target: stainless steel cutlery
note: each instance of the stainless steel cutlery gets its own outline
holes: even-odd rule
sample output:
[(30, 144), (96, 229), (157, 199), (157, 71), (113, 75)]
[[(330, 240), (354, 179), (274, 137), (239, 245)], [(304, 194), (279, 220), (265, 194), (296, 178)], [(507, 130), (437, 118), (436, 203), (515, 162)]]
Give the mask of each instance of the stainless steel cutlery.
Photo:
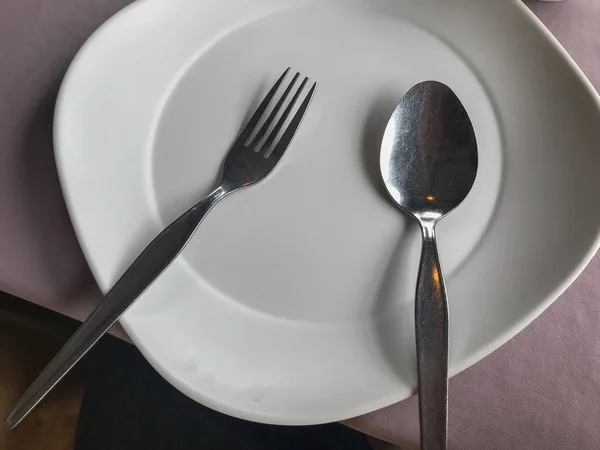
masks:
[(478, 153), (475, 135), (469, 116), (460, 101), (449, 87), (441, 83), (431, 81), (418, 84), (409, 91), (397, 106), (386, 128), (381, 150), (381, 169), (385, 186), (395, 203), (419, 223), (422, 231), (423, 242), (416, 294), (415, 317), (419, 394), (419, 407), (422, 450), (445, 450), (447, 446), (448, 370), (448, 308), (445, 285), (438, 254), (435, 233), (436, 224), (462, 202), (471, 190), (476, 177), (478, 166)]
[[(478, 167), (478, 150), (474, 131), (466, 110), (450, 88), (441, 83), (430, 81), (418, 84), (409, 91), (397, 106), (389, 122), (382, 142), (380, 163), (384, 184), (395, 204), (418, 222), (422, 230), (423, 244), (416, 292), (415, 313), (419, 393), (419, 407), (422, 450), (447, 450), (448, 370), (448, 306), (444, 279), (437, 251), (435, 225), (463, 201), (473, 187)], [(6, 421), (12, 429), (32, 410), (163, 272), (183, 250), (204, 218), (217, 203), (231, 193), (260, 182), (272, 172), (290, 144), (308, 109), (317, 85), (297, 73), (291, 77), (288, 69), (279, 78), (235, 141), (224, 161), (221, 179), (214, 190), (162, 231), (133, 262), (97, 307), (23, 395)]]
[(206, 198), (195, 205), (166, 228), (152, 241), (120, 278), (97, 308), (91, 314), (22, 396), (6, 420), (11, 429), (20, 423), (26, 416), (94, 345), (161, 274), (181, 252), (193, 235), (204, 218), (217, 203), (231, 193), (260, 182), (271, 173), (289, 146), (308, 109), (317, 85), (296, 73), (279, 96), (278, 91), (288, 76), (289, 69), (284, 72), (271, 89), (232, 146), (224, 162), (221, 180), (218, 185)]

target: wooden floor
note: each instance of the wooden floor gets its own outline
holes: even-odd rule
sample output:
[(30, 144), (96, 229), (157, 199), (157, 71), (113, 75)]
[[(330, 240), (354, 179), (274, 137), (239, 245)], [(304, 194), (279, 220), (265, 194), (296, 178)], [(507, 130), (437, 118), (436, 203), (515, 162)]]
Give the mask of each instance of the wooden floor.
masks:
[(78, 414), (85, 383), (86, 367), (90, 361), (83, 361), (83, 364), (61, 382), (57, 387), (15, 430), (9, 431), (4, 423), (4, 419), (21, 394), (76, 328), (76, 322), (0, 292), (0, 416), (2, 420), (0, 424), (0, 450), (73, 450)]

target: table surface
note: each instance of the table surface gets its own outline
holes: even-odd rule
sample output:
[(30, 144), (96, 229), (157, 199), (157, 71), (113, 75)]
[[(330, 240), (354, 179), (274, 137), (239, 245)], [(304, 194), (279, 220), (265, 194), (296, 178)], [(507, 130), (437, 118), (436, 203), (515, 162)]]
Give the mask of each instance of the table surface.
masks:
[[(97, 27), (132, 0), (19, 0), (0, 2), (0, 160), (0, 289), (75, 318), (84, 319), (101, 297), (75, 237), (62, 197), (52, 151), (52, 116), (58, 88), (70, 61), (85, 40)], [(479, 363), (452, 379), (450, 385), (450, 449), (592, 450), (600, 447), (600, 311), (596, 300), (600, 289), (600, 257), (596, 256), (582, 275), (540, 318), (507, 344)], [(563, 3), (526, 2), (566, 48), (596, 88), (600, 87), (600, 0), (569, 0)], [(410, 448), (418, 441), (417, 399), (412, 398), (388, 408), (351, 420), (348, 424), (376, 437)]]

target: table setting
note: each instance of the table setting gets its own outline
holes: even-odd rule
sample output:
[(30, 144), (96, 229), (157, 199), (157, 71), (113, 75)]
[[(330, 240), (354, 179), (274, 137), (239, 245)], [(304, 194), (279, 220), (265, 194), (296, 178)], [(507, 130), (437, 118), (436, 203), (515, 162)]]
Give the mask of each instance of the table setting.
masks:
[(30, 0), (0, 5), (1, 123), (0, 266), (0, 290), (83, 321), (82, 325), (31, 385), (6, 420), (13, 429), (107, 332), (132, 343), (166, 384), (203, 406), (245, 421), (284, 426), (310, 426), (336, 422), (404, 449), (593, 449), (600, 440), (597, 405), (600, 393), (599, 313), (596, 251), (600, 243), (600, 210), (594, 207), (600, 112), (600, 38), (594, 28), (600, 16), (598, 0), (568, 0), (564, 2), (464, 1), (227, 0), (61, 1), (56, 6)]

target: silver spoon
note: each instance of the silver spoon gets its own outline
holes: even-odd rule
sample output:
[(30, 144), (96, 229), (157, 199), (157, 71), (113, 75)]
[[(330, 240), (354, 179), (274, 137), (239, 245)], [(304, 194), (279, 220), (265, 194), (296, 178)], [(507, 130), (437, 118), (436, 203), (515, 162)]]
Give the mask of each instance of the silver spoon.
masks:
[(397, 106), (386, 128), (381, 149), (381, 168), (384, 182), (388, 192), (399, 207), (417, 220), (422, 228), (423, 244), (416, 293), (415, 319), (418, 369), (421, 450), (445, 450), (447, 446), (448, 370), (448, 307), (444, 281), (438, 255), (435, 232), (437, 222), (461, 203), (469, 193), (475, 180), (478, 166), (477, 144), (472, 124), (462, 104), (450, 88), (439, 82), (429, 81), (418, 84), (410, 90)]

